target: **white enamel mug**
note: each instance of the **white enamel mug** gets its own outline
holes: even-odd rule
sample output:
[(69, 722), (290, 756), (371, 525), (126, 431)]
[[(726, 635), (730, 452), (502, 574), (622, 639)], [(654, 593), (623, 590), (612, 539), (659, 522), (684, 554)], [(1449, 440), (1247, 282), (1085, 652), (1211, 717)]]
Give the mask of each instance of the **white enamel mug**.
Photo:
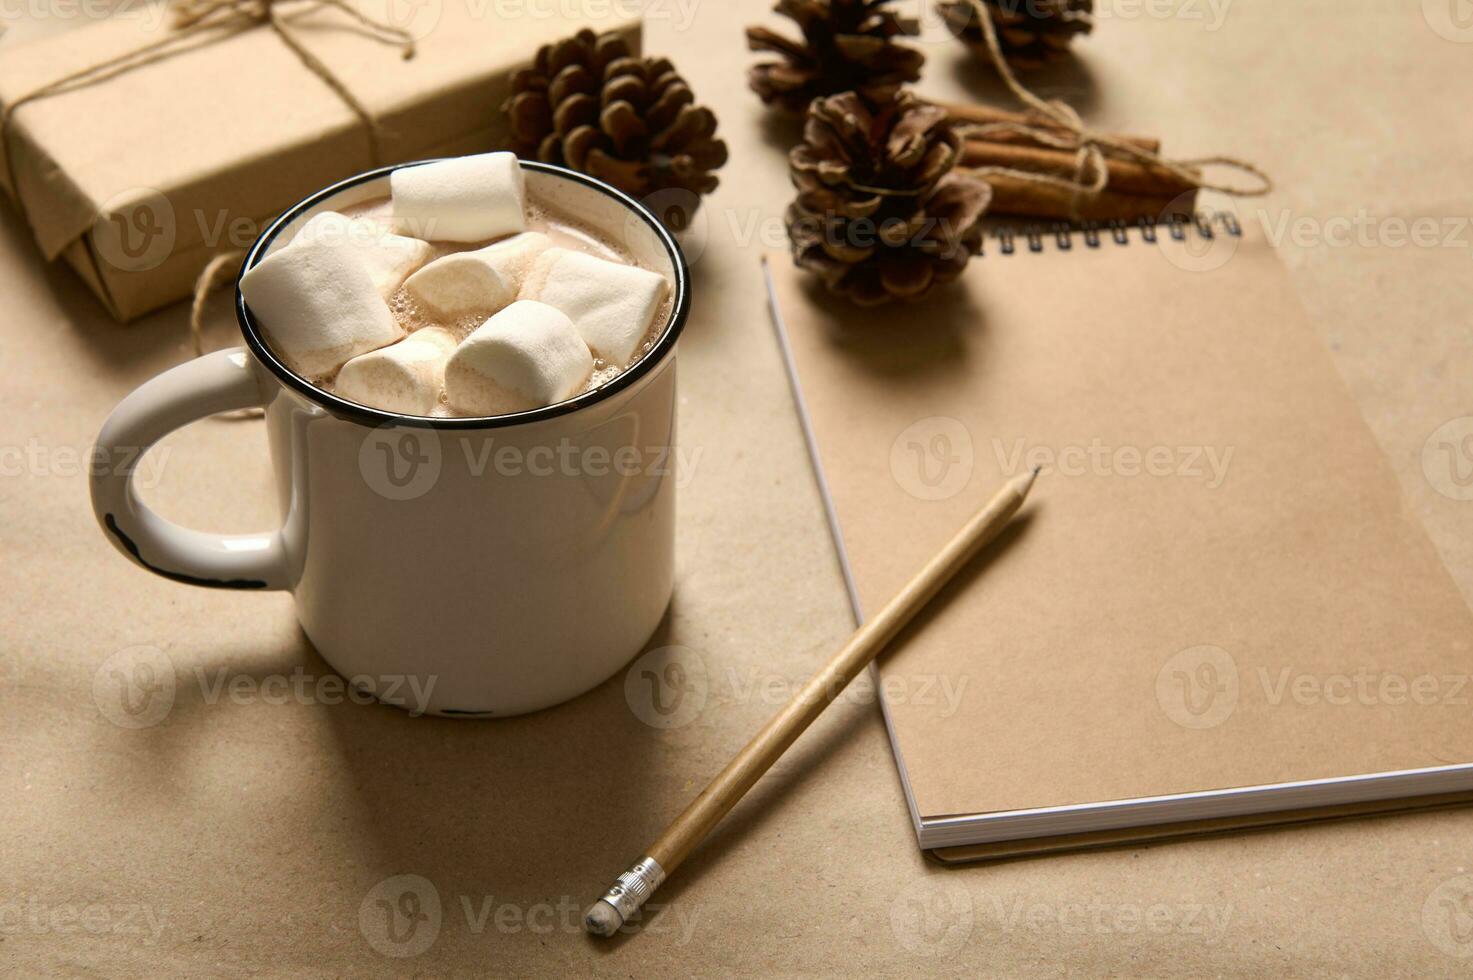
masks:
[[(641, 264), (668, 276), (675, 289), (671, 311), (652, 349), (637, 363), (602, 387), (559, 404), (513, 415), (463, 419), (410, 417), (357, 405), (314, 387), (275, 357), (237, 287), (236, 306), (245, 345), (187, 362), (148, 381), (118, 404), (100, 434), (91, 488), (96, 517), (115, 546), (140, 566), (175, 581), (210, 587), (292, 591), (300, 624), (322, 657), (356, 686), (412, 709), (459, 716), (503, 716), (532, 711), (567, 700), (602, 682), (633, 658), (658, 626), (673, 589), (675, 486), (675, 348), (691, 302), (688, 269), (675, 239), (643, 206), (600, 181), (555, 166), (525, 161), (528, 195), (606, 233)], [(150, 510), (136, 495), (131, 477), (142, 451), (172, 430), (216, 412), (264, 406), (282, 523), (278, 530), (252, 535), (216, 535), (179, 527)], [(249, 250), (243, 269), (284, 245), (312, 215), (387, 196), (390, 167), (360, 175), (315, 194), (278, 218)], [(389, 688), (417, 691), (413, 704), (385, 696)]]

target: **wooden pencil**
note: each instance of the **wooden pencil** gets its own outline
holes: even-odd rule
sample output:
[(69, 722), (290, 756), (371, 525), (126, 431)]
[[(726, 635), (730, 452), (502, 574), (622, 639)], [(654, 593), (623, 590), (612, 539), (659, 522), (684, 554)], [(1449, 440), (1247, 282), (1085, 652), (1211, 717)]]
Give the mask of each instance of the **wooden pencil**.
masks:
[(617, 932), (660, 885), (826, 707), (944, 585), (1005, 527), (1024, 501), (1037, 475), (1036, 470), (1010, 481), (920, 570), (880, 612), (865, 622), (839, 650), (750, 741), (675, 820), (639, 860), (585, 913), (585, 928), (594, 935), (610, 936)]

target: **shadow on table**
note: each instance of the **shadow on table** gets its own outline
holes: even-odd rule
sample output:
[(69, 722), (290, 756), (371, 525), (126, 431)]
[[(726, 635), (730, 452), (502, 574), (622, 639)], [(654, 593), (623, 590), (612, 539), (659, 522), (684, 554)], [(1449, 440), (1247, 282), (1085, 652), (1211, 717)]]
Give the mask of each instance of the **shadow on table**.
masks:
[[(448, 904), (458, 895), (495, 896), (497, 902), (584, 904), (591, 876), (613, 875), (611, 842), (636, 838), (661, 816), (647, 805), (654, 785), (667, 777), (659, 758), (668, 747), (631, 707), (625, 693), (626, 668), (604, 683), (567, 703), (526, 715), (492, 720), (415, 716), (395, 706), (346, 704), (328, 709), (329, 742), (336, 742), (336, 763), (351, 776), (353, 838), (374, 842), (362, 861), (384, 875), (418, 874), (434, 882)], [(677, 597), (644, 650), (670, 645)]]
[[(1100, 90), (1087, 62), (1079, 57), (1066, 57), (1033, 71), (1017, 73), (1019, 80), (1029, 91), (1046, 100), (1061, 99), (1082, 115), (1087, 116), (1098, 109), (1100, 104)], [(979, 55), (957, 59), (953, 65), (955, 78), (968, 92), (974, 101), (1010, 109), (1022, 108), (985, 56)]]
[[(21, 259), (24, 275), (16, 288), (40, 294), (26, 299), (31, 304), (44, 304), (36, 319), (57, 324), (59, 329), (76, 336), (68, 346), (89, 361), (78, 369), (90, 376), (134, 378), (137, 364), (180, 360), (179, 349), (188, 343), (189, 303), (179, 302), (120, 326), (64, 258), (46, 262), (21, 215), (8, 198), (0, 194), (0, 252), (12, 252)], [(234, 320), (223, 297), (209, 306), (209, 324), (217, 326)], [(229, 346), (236, 342), (237, 334), (220, 326), (209, 338), (219, 346)]]
[(801, 274), (799, 281), (805, 303), (784, 305), (784, 322), (790, 334), (812, 329), (821, 332), (833, 354), (845, 360), (865, 376), (890, 383), (925, 384), (927, 379), (938, 375), (968, 372), (970, 359), (985, 356), (988, 338), (985, 309), (963, 281), (941, 284), (917, 303), (897, 301), (879, 307), (861, 308), (844, 297), (828, 293), (815, 275)]
[(785, 163), (789, 151), (803, 139), (804, 118), (775, 108), (762, 107), (759, 123), (762, 141), (777, 157)]
[[(31, 318), (55, 324), (76, 338), (68, 346), (88, 362), (79, 368), (94, 377), (136, 379), (138, 364), (158, 364), (158, 371), (191, 357), (189, 333), (190, 302), (184, 299), (120, 325), (64, 258), (47, 263), (31, 236), (31, 232), (10, 200), (0, 194), (0, 252), (12, 252), (21, 259), (22, 280), (8, 287), (41, 294), (31, 305), (44, 304)], [(241, 342), (230, 300), (230, 289), (221, 288), (209, 298), (203, 319), (206, 349), (227, 348)]]

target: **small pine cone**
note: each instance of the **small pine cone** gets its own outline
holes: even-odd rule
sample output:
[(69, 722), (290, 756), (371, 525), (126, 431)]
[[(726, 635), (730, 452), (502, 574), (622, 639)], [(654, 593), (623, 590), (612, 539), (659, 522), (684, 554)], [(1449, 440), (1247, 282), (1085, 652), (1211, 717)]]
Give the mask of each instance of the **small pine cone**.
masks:
[(502, 109), (509, 115), (514, 150), (522, 157), (570, 167), (606, 181), (638, 199), (673, 190), (655, 200), (663, 220), (678, 232), (687, 226), (703, 195), (715, 189), (719, 180), (712, 172), (728, 161), (727, 145), (715, 136), (718, 120), (709, 108), (695, 105), (691, 90), (667, 59), (632, 57), (627, 41), (615, 34), (596, 35), (586, 28), (573, 37), (539, 48), (532, 66), (512, 75), (512, 94)]
[(892, 0), (779, 0), (773, 10), (797, 23), (804, 37), (798, 42), (759, 25), (747, 28), (748, 47), (754, 51), (772, 51), (783, 60), (760, 63), (749, 69), (749, 85), (766, 102), (798, 116), (806, 111), (813, 98), (852, 90), (877, 103), (893, 97), (903, 84), (918, 80), (924, 57), (918, 50), (892, 42), (893, 37), (916, 33), (885, 6)]
[(808, 111), (803, 141), (790, 152), (790, 172), (799, 195), (787, 210), (786, 223), (796, 264), (819, 275), (829, 289), (867, 307), (895, 299), (917, 300), (935, 286), (956, 279), (981, 245), (980, 220), (992, 196), (987, 182), (954, 169), (961, 155), (961, 137), (947, 121), (945, 111), (906, 92), (876, 107), (852, 92), (815, 100)]
[[(1093, 25), (1094, 0), (980, 0), (991, 15), (1003, 56), (1013, 68), (1033, 70), (1065, 56), (1075, 35), (1091, 33)], [(947, 28), (961, 40), (978, 51), (987, 50), (983, 29), (971, 0), (939, 0), (937, 10)]]

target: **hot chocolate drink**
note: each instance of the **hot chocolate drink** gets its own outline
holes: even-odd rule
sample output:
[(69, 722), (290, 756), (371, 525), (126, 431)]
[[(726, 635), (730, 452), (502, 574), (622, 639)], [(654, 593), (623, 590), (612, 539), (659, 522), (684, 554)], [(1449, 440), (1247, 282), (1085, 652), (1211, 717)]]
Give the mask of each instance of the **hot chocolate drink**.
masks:
[(664, 276), (639, 266), (612, 234), (525, 195), (519, 166), (512, 154), (498, 153), (442, 161), (394, 171), (390, 196), (309, 218), (290, 240), (243, 276), (241, 289), (278, 356), (314, 384), (349, 401), (401, 414), (438, 417), (479, 417), (525, 411), (566, 400), (597, 388), (638, 362), (652, 347), (670, 316), (673, 290)]

